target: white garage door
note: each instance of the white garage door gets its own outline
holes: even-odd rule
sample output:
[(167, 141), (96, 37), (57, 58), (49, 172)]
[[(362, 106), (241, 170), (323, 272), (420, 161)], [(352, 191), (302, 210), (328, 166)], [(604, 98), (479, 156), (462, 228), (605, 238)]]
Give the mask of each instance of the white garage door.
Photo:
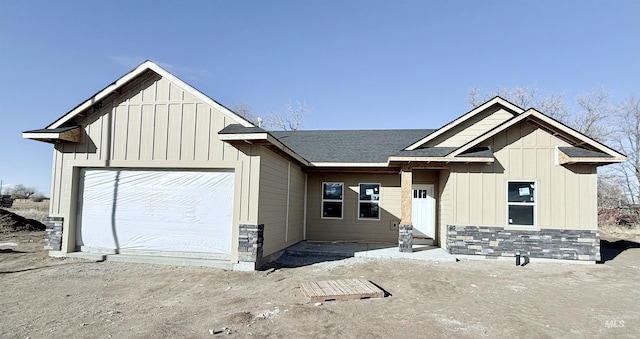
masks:
[(77, 244), (85, 249), (113, 249), (139, 251), (195, 252), (230, 255), (232, 223), (234, 180), (234, 174), (227, 172), (106, 170), (83, 170), (81, 192), (79, 199), (79, 208), (80, 214), (77, 231)]

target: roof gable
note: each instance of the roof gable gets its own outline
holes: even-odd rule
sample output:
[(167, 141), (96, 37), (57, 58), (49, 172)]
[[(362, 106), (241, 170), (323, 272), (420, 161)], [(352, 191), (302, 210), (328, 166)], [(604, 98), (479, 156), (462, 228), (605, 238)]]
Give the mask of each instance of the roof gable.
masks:
[(532, 108), (525, 112), (499, 125), (487, 132), (479, 136), (447, 155), (447, 157), (455, 157), (460, 155), (479, 145), (481, 143), (501, 132), (504, 131), (522, 121), (529, 121), (540, 127), (548, 130), (552, 132), (556, 135), (560, 135), (575, 146), (579, 146), (583, 148), (590, 148), (593, 150), (598, 151), (611, 156), (611, 162), (618, 162), (623, 161), (627, 158), (622, 154), (595, 140), (565, 125), (554, 119), (543, 114)]
[[(477, 107), (430, 134), (417, 141), (405, 148), (405, 150), (409, 151), (426, 146), (427, 143), (434, 140), (439, 137), (444, 137), (447, 132), (450, 132), (466, 123), (478, 117), (479, 115), (487, 113), (488, 109), (494, 106), (499, 106), (512, 115), (515, 116), (523, 112), (523, 109), (497, 96), (492, 99)], [(504, 121), (504, 117), (500, 119), (489, 123), (492, 124), (496, 124)], [(446, 146), (450, 147), (455, 145), (444, 144), (440, 146)], [(490, 128), (492, 127), (488, 125), (485, 129)], [(431, 145), (435, 147), (439, 145)]]
[(139, 77), (144, 76), (149, 70), (170, 81), (187, 92), (204, 102), (216, 108), (221, 112), (242, 126), (250, 127), (254, 125), (248, 121), (214, 100), (202, 93), (151, 61), (147, 60), (125, 75), (95, 94), (49, 125), (45, 129), (54, 129), (65, 126), (65, 124), (88, 109), (97, 104), (111, 94), (116, 92), (124, 86)]

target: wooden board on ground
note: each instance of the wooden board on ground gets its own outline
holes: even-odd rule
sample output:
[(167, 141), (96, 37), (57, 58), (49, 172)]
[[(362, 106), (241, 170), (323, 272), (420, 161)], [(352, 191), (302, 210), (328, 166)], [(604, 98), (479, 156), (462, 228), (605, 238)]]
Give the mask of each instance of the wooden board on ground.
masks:
[(364, 279), (344, 279), (342, 280), (314, 281), (310, 282), (301, 282), (300, 286), (304, 294), (311, 299), (311, 302), (319, 302), (333, 300), (351, 300), (369, 298), (384, 298), (384, 291), (369, 281)]

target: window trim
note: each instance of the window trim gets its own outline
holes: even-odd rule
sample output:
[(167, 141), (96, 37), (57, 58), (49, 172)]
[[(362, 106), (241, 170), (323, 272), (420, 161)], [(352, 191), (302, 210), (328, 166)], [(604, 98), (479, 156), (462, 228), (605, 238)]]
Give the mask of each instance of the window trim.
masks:
[[(506, 211), (506, 227), (527, 228), (531, 229), (534, 228), (538, 228), (537, 219), (538, 187), (537, 180), (528, 180), (520, 179), (516, 180), (506, 180)], [(509, 183), (530, 183), (534, 185), (534, 190), (533, 194), (534, 202), (509, 202)], [(509, 224), (509, 206), (533, 206), (533, 225), (513, 224)]]
[[(344, 217), (344, 192), (345, 194), (344, 186), (344, 182), (333, 182), (330, 181), (326, 182), (322, 182), (321, 191), (321, 210), (320, 208), (321, 219), (338, 220), (342, 220)], [(324, 217), (324, 202), (341, 202), (341, 213), (340, 217)], [(327, 184), (340, 184), (342, 192), (341, 193), (341, 199), (325, 199), (324, 196), (325, 185)]]
[[(380, 206), (382, 194), (381, 196), (382, 185), (379, 183), (375, 183), (365, 182), (358, 184), (358, 189), (357, 212), (357, 219), (365, 221), (377, 221), (381, 220), (381, 211)], [(361, 200), (360, 195), (361, 185), (378, 185), (379, 192), (378, 195), (378, 200)], [(360, 202), (370, 203), (374, 203), (378, 205), (378, 214), (377, 218), (365, 217), (361, 217), (360, 208)]]

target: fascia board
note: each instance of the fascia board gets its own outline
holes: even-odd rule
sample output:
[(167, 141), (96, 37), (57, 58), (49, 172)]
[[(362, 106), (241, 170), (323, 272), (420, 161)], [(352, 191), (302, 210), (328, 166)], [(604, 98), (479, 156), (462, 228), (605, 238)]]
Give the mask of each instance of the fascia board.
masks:
[(218, 134), (218, 139), (222, 141), (234, 141), (255, 140), (265, 140), (265, 142), (268, 138), (268, 134), (266, 133), (242, 133), (240, 134)]
[(386, 163), (358, 163), (336, 162), (311, 162), (311, 165), (315, 167), (386, 167), (389, 165)]
[(492, 163), (496, 160), (492, 157), (468, 157), (458, 158), (452, 157), (446, 156), (448, 157), (389, 157), (389, 163), (394, 162), (434, 162), (457, 163)]

